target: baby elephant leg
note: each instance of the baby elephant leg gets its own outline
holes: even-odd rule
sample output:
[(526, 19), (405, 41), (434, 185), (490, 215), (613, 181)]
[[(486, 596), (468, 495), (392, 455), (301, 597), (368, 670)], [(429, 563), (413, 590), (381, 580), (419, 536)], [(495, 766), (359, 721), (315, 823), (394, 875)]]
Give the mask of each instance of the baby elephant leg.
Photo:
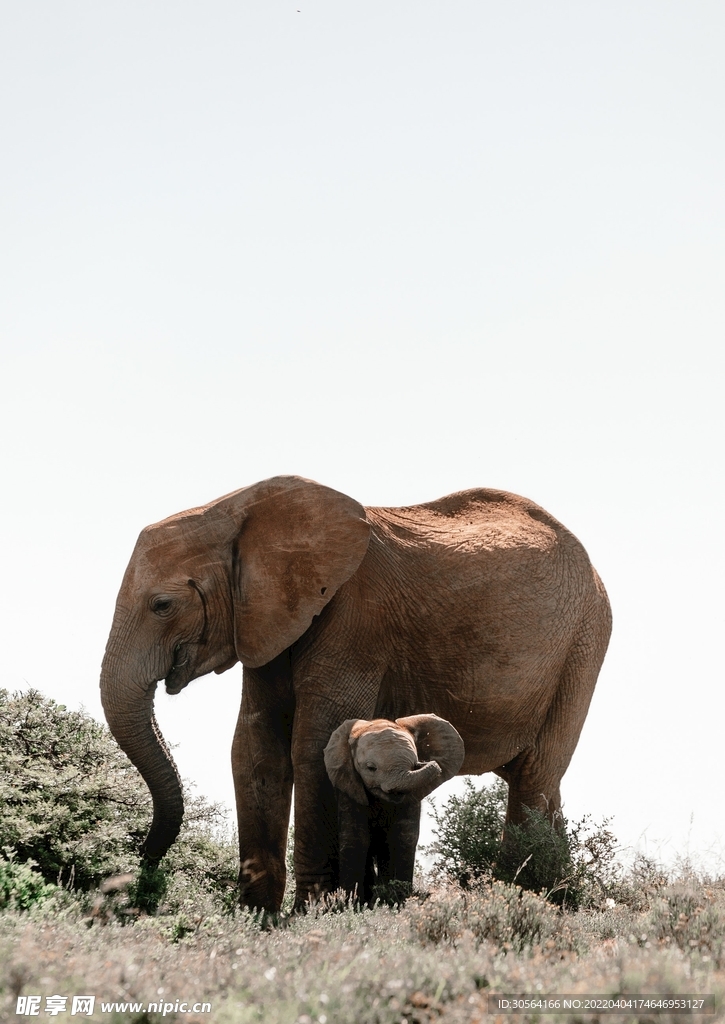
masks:
[(353, 800), (344, 793), (338, 791), (339, 861), (339, 885), (350, 895), (356, 895), (358, 899), (369, 899), (371, 866), (370, 849), (370, 808)]
[(371, 809), (372, 825), (371, 834), (372, 852), (377, 862), (378, 874), (378, 884), (383, 884), (394, 880), (412, 883), (420, 824), (421, 802), (411, 799), (399, 804), (388, 804), (377, 800)]

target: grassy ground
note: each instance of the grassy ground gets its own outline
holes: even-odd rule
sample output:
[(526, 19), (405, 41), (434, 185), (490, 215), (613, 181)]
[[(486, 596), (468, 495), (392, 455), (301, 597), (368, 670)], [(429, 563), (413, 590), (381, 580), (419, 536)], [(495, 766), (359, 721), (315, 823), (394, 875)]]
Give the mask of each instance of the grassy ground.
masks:
[[(725, 883), (687, 877), (643, 891), (629, 890), (626, 901), (597, 910), (561, 912), (539, 897), (498, 882), (470, 891), (440, 884), (396, 910), (384, 907), (358, 912), (344, 906), (325, 912), (318, 908), (275, 927), (264, 927), (251, 915), (209, 913), (200, 920), (148, 916), (123, 925), (102, 907), (91, 917), (72, 902), (66, 907), (50, 904), (29, 913), (6, 912), (0, 916), (0, 1020), (16, 1022), (17, 995), (42, 995), (39, 1019), (52, 1019), (43, 1010), (46, 995), (95, 994), (94, 1017), (59, 1013), (55, 1020), (111, 1020), (150, 1024), (160, 1021), (286, 1024), (373, 1024), (494, 1021), (487, 1011), (489, 994), (637, 994), (667, 996), (702, 993), (715, 995), (717, 1012), (694, 1020), (725, 1021)], [(668, 1021), (694, 1019), (671, 1013), (637, 1012), (601, 1020)], [(547, 1015), (526, 1014), (508, 1018), (519, 1022), (599, 1019), (570, 1013)], [(175, 1012), (176, 1002), (211, 1002), (211, 1013)], [(100, 1002), (144, 1003), (144, 1009), (102, 1013)], [(164, 1004), (156, 1012), (145, 1009), (151, 1002)]]
[[(236, 910), (237, 847), (225, 832), (221, 810), (187, 793), (185, 827), (158, 872), (139, 874), (138, 845), (148, 830), (151, 808), (147, 787), (104, 728), (83, 712), (72, 712), (35, 691), (13, 695), (0, 688), (0, 1024), (31, 1018), (65, 1020), (100, 1020), (152, 1024), (162, 1021), (286, 1024), (448, 1024), (497, 1018), (486, 1013), (491, 993), (539, 997), (546, 995), (713, 995), (718, 1009), (705, 1020), (725, 1020), (725, 880), (707, 882), (689, 870), (673, 881), (650, 861), (640, 860), (627, 872), (616, 863), (617, 842), (607, 827), (586, 821), (553, 829), (547, 818), (532, 816), (519, 834), (509, 827), (507, 848), (501, 846), (507, 795), (505, 784), (472, 785), (435, 814), (438, 838), (428, 852), (449, 883), (426, 881), (399, 911), (385, 907), (358, 912), (340, 903), (270, 925)], [(545, 887), (572, 912), (491, 877), (517, 880), (536, 892)], [(93, 1016), (73, 1011), (73, 996), (96, 996)], [(677, 1016), (645, 1012), (626, 1015), (628, 1020), (668, 1022)], [(552, 1014), (541, 1019), (577, 1021), (577, 1014)], [(212, 1004), (208, 1014), (192, 1010), (203, 1003)], [(512, 1018), (525, 1024), (535, 1013)]]

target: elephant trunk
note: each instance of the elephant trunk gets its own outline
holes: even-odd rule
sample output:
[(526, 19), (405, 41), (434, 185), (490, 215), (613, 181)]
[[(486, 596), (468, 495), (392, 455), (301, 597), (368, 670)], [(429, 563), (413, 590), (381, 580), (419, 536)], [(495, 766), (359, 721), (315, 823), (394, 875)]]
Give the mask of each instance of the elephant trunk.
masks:
[(419, 765), (402, 776), (395, 780), (394, 792), (408, 794), (420, 801), (440, 784), (442, 772), (440, 767), (434, 760)]
[(138, 674), (134, 672), (128, 656), (118, 656), (110, 642), (104, 657), (100, 682), (102, 703), (110, 730), (117, 742), (143, 777), (151, 793), (153, 805), (153, 818), (150, 830), (140, 851), (147, 861), (158, 863), (178, 836), (183, 818), (184, 808), (181, 781), (175, 764), (152, 713), (156, 681), (137, 683)]

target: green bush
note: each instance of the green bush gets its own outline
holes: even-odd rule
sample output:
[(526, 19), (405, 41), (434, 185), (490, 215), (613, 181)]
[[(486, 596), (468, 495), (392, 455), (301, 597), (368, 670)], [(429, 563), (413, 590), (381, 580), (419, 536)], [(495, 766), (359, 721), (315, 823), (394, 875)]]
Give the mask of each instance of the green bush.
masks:
[(466, 889), (480, 880), (501, 880), (538, 893), (545, 892), (550, 901), (573, 908), (600, 903), (612, 893), (619, 883), (620, 872), (615, 860), (617, 846), (615, 838), (607, 827), (608, 820), (595, 827), (588, 817), (571, 826), (563, 816), (553, 825), (547, 815), (527, 808), (525, 824), (507, 826), (505, 844), (503, 838), (508, 788), (505, 782), (498, 780), (492, 785), (478, 788), (467, 778), (463, 795), (450, 797), (442, 809), (433, 808), (435, 841), (425, 850), (435, 856), (435, 867)]
[(431, 801), (435, 824), (435, 842), (425, 851), (435, 855), (437, 868), (466, 888), (476, 879), (492, 877), (501, 851), (501, 840), (505, 818), (508, 788), (505, 782), (499, 778), (490, 786), (475, 787), (470, 778), (465, 778), (463, 796), (452, 795), (441, 810)]
[(0, 857), (0, 910), (27, 910), (34, 906), (42, 905), (54, 892), (57, 887), (47, 884), (40, 873), (35, 870), (36, 864), (30, 858), (24, 863), (17, 862), (14, 852), (6, 849), (5, 856)]
[[(139, 870), (138, 850), (151, 822), (151, 800), (146, 784), (106, 728), (83, 711), (71, 711), (35, 690), (12, 694), (0, 688), (0, 846), (14, 850), (18, 862), (33, 860), (38, 875), (47, 883), (55, 883), (71, 890), (89, 891), (105, 878)], [(233, 905), (236, 891), (237, 857), (234, 841), (224, 833), (226, 819), (221, 807), (187, 793), (184, 823), (180, 836), (150, 880), (148, 872), (137, 877), (122, 897), (112, 897), (119, 903), (137, 900), (139, 908), (152, 912), (157, 905), (167, 912), (178, 912), (206, 895), (225, 909)]]
[(413, 894), (413, 887), (411, 882), (393, 879), (387, 882), (372, 886), (372, 894), (373, 902), (390, 907), (398, 907), (404, 904), (409, 897)]
[(146, 833), (150, 817), (150, 795), (141, 777), (112, 739), (108, 730), (82, 711), (71, 711), (34, 690), (12, 695), (0, 689), (0, 845), (12, 847), (21, 861), (32, 857), (45, 880), (85, 890), (134, 861), (135, 852)]

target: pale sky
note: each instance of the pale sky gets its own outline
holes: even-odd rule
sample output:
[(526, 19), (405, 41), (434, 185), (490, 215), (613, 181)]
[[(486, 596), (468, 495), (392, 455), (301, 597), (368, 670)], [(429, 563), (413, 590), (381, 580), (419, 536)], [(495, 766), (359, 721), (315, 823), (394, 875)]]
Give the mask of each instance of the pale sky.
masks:
[[(615, 618), (612, 642), (577, 753), (562, 786), (568, 816), (611, 816), (619, 839), (655, 852), (725, 859), (723, 611), (723, 350), (725, 318), (725, 9), (719, 1), (471, 2), (310, 0), (249, 2), (6, 0), (0, 7), (0, 340), (2, 350), (3, 685), (28, 686), (101, 717), (97, 678), (118, 588), (138, 531), (148, 523), (279, 472), (309, 476), (370, 504), (409, 504), (477, 485), (513, 490), (544, 505), (582, 540), (608, 588)], [(176, 697), (158, 694), (157, 713), (183, 774), (211, 797), (233, 803), (229, 751), (241, 688), (241, 667), (197, 681)]]

